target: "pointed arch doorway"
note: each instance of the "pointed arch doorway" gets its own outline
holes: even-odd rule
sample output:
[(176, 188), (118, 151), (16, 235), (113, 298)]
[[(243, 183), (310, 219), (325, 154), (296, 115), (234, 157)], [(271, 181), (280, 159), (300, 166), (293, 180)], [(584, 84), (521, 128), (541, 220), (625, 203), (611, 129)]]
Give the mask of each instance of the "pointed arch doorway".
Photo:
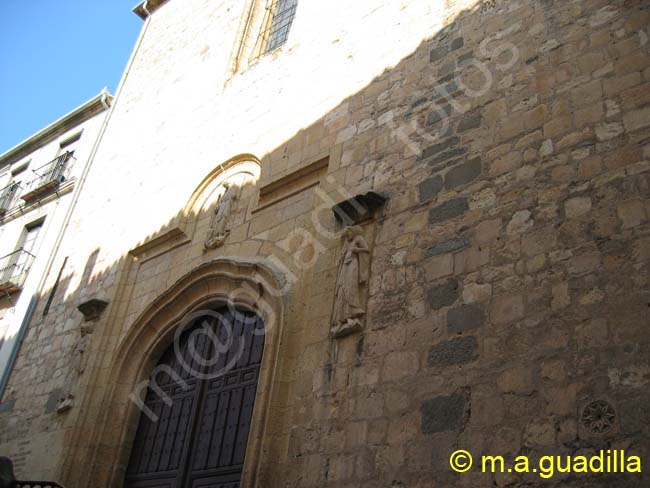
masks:
[(147, 391), (129, 461), (124, 486), (130, 488), (239, 488), (243, 469), (264, 346), (264, 324), (258, 315), (250, 311), (224, 307), (197, 316), (164, 353), (155, 368)]

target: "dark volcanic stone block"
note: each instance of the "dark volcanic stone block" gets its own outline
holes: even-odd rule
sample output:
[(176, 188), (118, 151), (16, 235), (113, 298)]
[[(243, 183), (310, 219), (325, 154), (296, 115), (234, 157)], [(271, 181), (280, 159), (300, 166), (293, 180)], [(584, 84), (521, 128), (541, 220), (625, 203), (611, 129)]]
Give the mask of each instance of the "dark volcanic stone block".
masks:
[(421, 429), (424, 434), (429, 434), (438, 432), (455, 431), (461, 431), (465, 420), (466, 398), (462, 393), (455, 393), (448, 396), (440, 396), (424, 401), (421, 406)]
[(471, 362), (478, 358), (478, 344), (477, 339), (473, 336), (463, 336), (451, 339), (435, 346), (430, 350), (428, 358), (428, 366), (433, 367), (440, 367), (463, 364)]

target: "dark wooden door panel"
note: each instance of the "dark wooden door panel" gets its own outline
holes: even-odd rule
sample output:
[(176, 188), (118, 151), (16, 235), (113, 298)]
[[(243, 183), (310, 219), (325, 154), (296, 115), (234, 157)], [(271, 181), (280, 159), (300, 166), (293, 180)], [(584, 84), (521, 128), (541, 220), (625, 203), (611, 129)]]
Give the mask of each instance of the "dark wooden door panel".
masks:
[[(200, 318), (182, 334), (177, 347), (172, 346), (161, 358), (155, 381), (159, 388), (149, 388), (144, 404), (159, 418), (153, 420), (143, 413), (138, 427), (125, 482), (126, 488), (238, 488), (244, 461), (264, 344), (264, 330), (262, 321), (253, 313), (225, 309), (218, 311), (216, 320), (212, 315)], [(170, 404), (160, 397), (160, 390), (167, 396)]]

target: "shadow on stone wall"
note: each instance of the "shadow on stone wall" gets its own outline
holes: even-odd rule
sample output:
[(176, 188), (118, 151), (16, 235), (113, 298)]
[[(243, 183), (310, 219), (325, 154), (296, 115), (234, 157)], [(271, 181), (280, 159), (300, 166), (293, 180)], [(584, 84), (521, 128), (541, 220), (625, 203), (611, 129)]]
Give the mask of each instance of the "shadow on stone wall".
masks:
[[(323, 239), (314, 233), (313, 212), (331, 229), (335, 222), (313, 187), (297, 196), (279, 212), (238, 214), (257, 230), (206, 254), (201, 248), (210, 216), (179, 213), (137, 247), (154, 271), (147, 270), (133, 251), (111, 265), (95, 271), (98, 249), (89, 255), (81, 287), (69, 289), (74, 276), (66, 269), (46, 315), (42, 312), (51, 290), (43, 294), (18, 356), (3, 403), (14, 402), (11, 411), (0, 413), (0, 440), (16, 462), (17, 475), (36, 469), (50, 439), (62, 444), (54, 449), (60, 459), (87, 420), (78, 407), (94, 395), (95, 360), (109, 361), (117, 340), (147, 305), (180, 276), (220, 255), (275, 256), (303, 280), (289, 292), (289, 316), (310, 322), (283, 346), (288, 389), (275, 420), (280, 449), (271, 455), (277, 462), (264, 468), (265, 486), (512, 486), (540, 484), (539, 474), (451, 473), (447, 462), (450, 452), (462, 448), (479, 455), (528, 456), (534, 461), (545, 455), (590, 455), (602, 449), (621, 449), (648, 459), (650, 369), (648, 351), (650, 145), (649, 131), (650, 46), (643, 42), (650, 16), (645, 1), (487, 2), (461, 13), (409, 56), (269, 154), (259, 156), (263, 166), (290, 155), (297, 142), (319, 134), (333, 139), (329, 171), (335, 178), (320, 185), (335, 203), (345, 195), (375, 190), (390, 198), (377, 224), (365, 332), (335, 343), (327, 337), (338, 250), (337, 239)], [(80, 375), (74, 371), (82, 318), (76, 306), (95, 296), (111, 302), (92, 332), (88, 368)], [(278, 247), (288, 232), (301, 227), (314, 234), (324, 249), (312, 268), (303, 271), (296, 263), (296, 246)], [(552, 483), (565, 486), (639, 486), (642, 474), (557, 475)], [(141, 289), (137, 269), (159, 281), (158, 288)], [(70, 469), (56, 463), (43, 464), (42, 474), (56, 476)], [(73, 396), (73, 408), (56, 413), (63, 393)], [(189, 236), (182, 231), (190, 220), (199, 223)]]

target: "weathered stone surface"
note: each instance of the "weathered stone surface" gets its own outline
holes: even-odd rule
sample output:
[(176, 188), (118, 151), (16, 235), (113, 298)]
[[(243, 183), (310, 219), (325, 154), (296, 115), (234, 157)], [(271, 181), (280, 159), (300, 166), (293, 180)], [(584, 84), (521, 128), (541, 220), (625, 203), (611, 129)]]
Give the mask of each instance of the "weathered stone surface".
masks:
[(499, 324), (508, 323), (520, 319), (524, 316), (524, 308), (523, 297), (520, 295), (502, 295), (494, 299), (491, 314), (492, 321)]
[(627, 131), (631, 132), (650, 126), (650, 106), (630, 112), (624, 115), (623, 119), (625, 127)]
[(447, 201), (433, 208), (429, 211), (429, 223), (433, 224), (445, 221), (459, 216), (463, 214), (468, 210), (468, 206), (466, 198), (456, 198)]
[(534, 390), (534, 376), (531, 368), (526, 366), (515, 366), (503, 372), (497, 379), (498, 390), (504, 393), (529, 394)]
[(588, 213), (591, 209), (591, 199), (588, 197), (573, 197), (565, 202), (564, 206), (565, 210), (565, 214), (567, 218), (574, 218), (579, 217)]
[(555, 423), (550, 419), (535, 419), (527, 425), (524, 437), (524, 442), (526, 446), (535, 447), (546, 447), (554, 445), (555, 441), (556, 429)]
[(474, 283), (466, 283), (463, 287), (462, 298), (465, 303), (484, 302), (488, 301), (490, 299), (492, 292), (492, 285), (488, 283), (484, 284)]
[(528, 210), (520, 210), (514, 214), (506, 228), (506, 234), (519, 234), (527, 231), (534, 226), (534, 222), (531, 217), (531, 212)]
[(650, 393), (644, 392), (637, 393), (636, 397), (628, 397), (620, 404), (620, 422), (622, 430), (627, 434), (632, 434), (642, 432), (647, 435), (650, 431), (650, 411), (647, 407), (650, 401)]
[(450, 51), (454, 51), (459, 49), (464, 46), (464, 38), (462, 37), (458, 37), (453, 40), (450, 45)]
[(427, 363), (429, 367), (442, 367), (454, 365), (465, 364), (473, 361), (478, 358), (478, 342), (475, 336), (464, 336), (462, 337), (456, 337), (435, 346), (430, 349)]
[(436, 144), (435, 144), (424, 149), (422, 153), (422, 159), (425, 160), (433, 156), (441, 153), (453, 148), (459, 144), (460, 140), (458, 137), (451, 137), (441, 142)]
[(463, 249), (469, 246), (469, 242), (467, 238), (461, 237), (456, 238), (441, 242), (429, 247), (426, 251), (426, 257), (435, 256)]
[(623, 124), (616, 122), (611, 123), (606, 123), (598, 125), (595, 130), (597, 137), (599, 141), (605, 141), (611, 139), (620, 135), (624, 132)]
[(45, 413), (53, 413), (57, 411), (57, 407), (63, 395), (63, 391), (59, 388), (55, 388), (49, 393), (45, 407)]
[(427, 125), (432, 125), (437, 123), (444, 119), (446, 119), (450, 116), (452, 112), (452, 108), (448, 103), (443, 105), (433, 105), (434, 110), (428, 115), (427, 120)]
[(481, 327), (485, 321), (485, 312), (482, 306), (478, 304), (467, 304), (456, 308), (450, 309), (447, 314), (448, 329), (450, 333), (459, 333)]
[(460, 158), (467, 153), (467, 149), (462, 147), (455, 147), (431, 157), (427, 158), (427, 163), (435, 170), (443, 167), (454, 162), (455, 160)]
[(457, 281), (453, 279), (449, 279), (443, 284), (435, 286), (429, 289), (427, 294), (429, 306), (434, 309), (440, 309), (451, 305), (456, 301), (459, 296), (459, 285)]
[(554, 148), (552, 139), (548, 139), (544, 141), (540, 147), (539, 152), (540, 157), (545, 157), (550, 155), (553, 154)]
[(430, 62), (434, 62), (439, 60), (445, 57), (449, 52), (449, 47), (447, 46), (440, 46), (435, 48), (430, 51), (430, 57), (429, 55)]
[(437, 175), (421, 182), (418, 187), (418, 193), (420, 202), (424, 202), (433, 198), (442, 190), (443, 186), (443, 180), (441, 176)]
[(445, 175), (445, 188), (452, 189), (470, 183), (480, 176), (482, 169), (480, 157), (466, 162), (450, 169)]
[(469, 401), (463, 393), (456, 393), (448, 396), (438, 396), (423, 402), (420, 409), (421, 415), (421, 429), (424, 434), (431, 434), (439, 432), (456, 431), (463, 430), (464, 424), (467, 418), (467, 412), (469, 408)]
[(468, 130), (480, 127), (482, 118), (480, 111), (477, 111), (472, 113), (464, 114), (460, 122), (457, 127), (457, 132), (460, 133), (464, 132)]
[(432, 257), (426, 260), (423, 265), (425, 276), (428, 281), (432, 281), (452, 274), (454, 263), (453, 254), (448, 253)]

